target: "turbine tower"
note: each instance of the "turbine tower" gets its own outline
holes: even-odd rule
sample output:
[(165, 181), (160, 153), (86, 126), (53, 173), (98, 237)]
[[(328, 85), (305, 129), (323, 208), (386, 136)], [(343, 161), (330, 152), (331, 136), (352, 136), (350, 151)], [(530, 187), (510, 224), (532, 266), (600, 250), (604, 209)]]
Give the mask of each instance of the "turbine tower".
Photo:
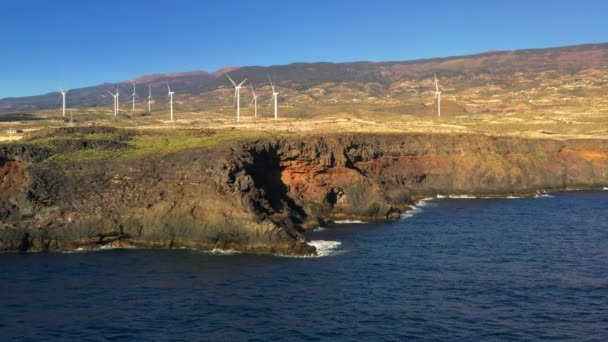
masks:
[(243, 80), (242, 82), (237, 85), (230, 76), (226, 73), (225, 74), (226, 76), (230, 81), (233, 85), (235, 89), (235, 96), (236, 108), (237, 122), (240, 122), (240, 90), (242, 86), (247, 80), (248, 79)]
[(151, 107), (152, 97), (151, 88), (149, 85), (148, 89), (149, 87), (149, 95), (146, 100), (147, 100), (148, 108), (148, 112), (151, 113)]
[(174, 121), (173, 108), (173, 98), (174, 92), (171, 91), (169, 84), (167, 84), (168, 91), (168, 95), (170, 100), (170, 121)]
[(119, 113), (119, 95), (120, 95), (119, 91), (119, 87), (117, 85), (116, 92), (115, 106), (116, 106), (115, 112), (115, 116), (117, 116)]
[(135, 101), (137, 97), (136, 92), (136, 86), (137, 85), (133, 84), (133, 94), (131, 95), (132, 99), (132, 112), (136, 111), (135, 110)]
[(253, 103), (254, 103), (254, 118), (257, 118), (257, 101), (258, 97), (255, 92), (253, 85), (251, 85), (251, 89), (253, 96), (253, 98), (250, 104)]
[(436, 87), (435, 98), (437, 99), (438, 107), (438, 117), (442, 116), (441, 115), (441, 93), (438, 81), (436, 74), (434, 75)]
[(115, 94), (110, 92), (111, 91), (107, 91), (113, 98), (113, 102), (114, 106), (113, 110), (114, 116), (117, 116), (118, 112), (118, 99), (119, 95), (118, 86)]
[(66, 90), (60, 89), (60, 93), (62, 98), (62, 115), (65, 119), (66, 115), (66, 95), (68, 91), (69, 90)]
[(274, 116), (275, 120), (278, 120), (278, 97), (279, 93), (276, 90), (271, 78), (269, 77), (270, 84), (271, 84), (273, 100), (274, 102)]

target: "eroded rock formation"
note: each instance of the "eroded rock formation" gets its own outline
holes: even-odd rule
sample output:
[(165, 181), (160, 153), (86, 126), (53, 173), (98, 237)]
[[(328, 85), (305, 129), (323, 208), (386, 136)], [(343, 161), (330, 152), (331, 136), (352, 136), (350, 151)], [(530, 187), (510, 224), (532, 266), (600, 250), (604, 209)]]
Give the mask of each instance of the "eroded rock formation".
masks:
[[(234, 142), (183, 150), (169, 154), (111, 161), (54, 162), (49, 150), (26, 144), (0, 146), (0, 249), (5, 251), (44, 250), (68, 250), (107, 245), (121, 247), (227, 249), (256, 253), (305, 255), (315, 253), (315, 248), (304, 243), (303, 232), (332, 220), (352, 219), (375, 220), (396, 219), (416, 198), (441, 194), (456, 194), (500, 196), (515, 194), (533, 195), (540, 191), (602, 188), (608, 184), (608, 140), (544, 140), (489, 137), (481, 135), (339, 135), (335, 135)], [(114, 142), (99, 141), (92, 145), (96, 148), (120, 149), (127, 147), (131, 132)], [(76, 150), (90, 147), (90, 143), (67, 140), (64, 147)]]

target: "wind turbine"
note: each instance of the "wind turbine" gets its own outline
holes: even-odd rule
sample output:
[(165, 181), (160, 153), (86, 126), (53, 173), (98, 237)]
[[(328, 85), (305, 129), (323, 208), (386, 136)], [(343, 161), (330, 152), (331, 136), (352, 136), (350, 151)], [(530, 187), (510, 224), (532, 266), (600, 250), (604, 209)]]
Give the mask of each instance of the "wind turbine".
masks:
[(119, 90), (117, 86), (116, 92), (115, 94), (110, 92), (111, 91), (107, 91), (113, 98), (114, 102), (114, 106), (113, 110), (114, 112), (114, 116), (117, 116), (118, 112), (119, 104)]
[(173, 121), (174, 121), (173, 108), (173, 98), (174, 92), (171, 91), (169, 84), (167, 84), (168, 91), (168, 95), (170, 100), (170, 120)]
[(146, 100), (147, 100), (148, 108), (148, 112), (151, 113), (151, 107), (152, 97), (151, 88), (149, 85), (148, 89), (149, 87), (149, 95)]
[(60, 93), (62, 98), (62, 115), (65, 119), (66, 113), (66, 95), (68, 91), (69, 90), (66, 90), (60, 89)]
[(253, 103), (254, 103), (254, 118), (257, 118), (257, 101), (258, 97), (255, 92), (253, 85), (251, 85), (251, 89), (253, 96), (253, 98), (250, 104)]
[(243, 80), (242, 82), (237, 85), (230, 76), (226, 73), (225, 74), (227, 78), (228, 78), (235, 88), (235, 98), (236, 106), (237, 122), (240, 122), (240, 90), (242, 86), (247, 80), (248, 79)]
[(272, 90), (272, 94), (274, 103), (274, 116), (275, 120), (278, 120), (278, 97), (279, 93), (277, 91), (276, 93), (275, 87), (269, 75), (269, 79), (271, 86)]
[(135, 110), (135, 101), (137, 97), (136, 92), (136, 86), (137, 85), (133, 84), (133, 94), (131, 95), (132, 99), (132, 112), (136, 111)]
[(438, 81), (436, 74), (434, 74), (435, 81), (436, 87), (435, 98), (437, 99), (438, 107), (438, 117), (442, 116), (441, 115), (441, 93)]

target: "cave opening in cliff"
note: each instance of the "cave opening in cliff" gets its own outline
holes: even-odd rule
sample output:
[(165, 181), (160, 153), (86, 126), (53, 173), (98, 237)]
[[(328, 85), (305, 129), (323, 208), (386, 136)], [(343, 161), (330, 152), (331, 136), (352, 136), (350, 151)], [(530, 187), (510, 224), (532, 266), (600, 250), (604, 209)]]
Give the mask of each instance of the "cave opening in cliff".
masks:
[(254, 163), (247, 172), (253, 177), (254, 186), (262, 191), (264, 199), (273, 212), (286, 214), (296, 223), (301, 223), (305, 221), (306, 217), (305, 211), (288, 195), (289, 189), (282, 179), (282, 174), (285, 168), (282, 165), (280, 156), (274, 149), (270, 148), (268, 150), (260, 151), (256, 151), (254, 155)]

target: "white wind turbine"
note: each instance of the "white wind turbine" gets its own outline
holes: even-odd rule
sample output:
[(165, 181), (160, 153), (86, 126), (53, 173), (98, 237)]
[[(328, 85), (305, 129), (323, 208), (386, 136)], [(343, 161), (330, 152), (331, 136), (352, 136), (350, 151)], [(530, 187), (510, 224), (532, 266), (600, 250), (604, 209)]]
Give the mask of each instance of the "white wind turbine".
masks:
[(132, 112), (136, 111), (135, 110), (135, 101), (137, 97), (136, 92), (136, 86), (137, 85), (133, 84), (133, 92), (131, 96), (132, 98)]
[(65, 119), (66, 113), (66, 95), (68, 91), (69, 90), (60, 89), (60, 93), (62, 98), (62, 115)]
[(438, 107), (438, 117), (442, 116), (441, 115), (441, 96), (442, 92), (440, 90), (439, 83), (436, 74), (434, 75), (436, 87), (435, 98), (437, 99)]
[(171, 91), (169, 84), (167, 84), (168, 94), (170, 101), (170, 121), (174, 121), (173, 108), (173, 98), (174, 92)]
[(279, 93), (275, 90), (275, 86), (273, 83), (271, 78), (269, 76), (269, 81), (271, 85), (272, 90), (272, 94), (274, 103), (274, 117), (276, 121), (278, 118), (278, 97)]
[(242, 82), (237, 85), (230, 76), (226, 73), (225, 74), (226, 76), (230, 81), (233, 85), (235, 89), (235, 98), (236, 106), (237, 122), (240, 122), (240, 90), (242, 86), (247, 80), (248, 79), (243, 80)]
[(114, 116), (117, 116), (118, 112), (119, 104), (119, 90), (117, 86), (116, 93), (111, 93), (110, 91), (106, 91), (113, 97), (114, 106), (113, 110), (114, 114)]
[(251, 85), (251, 90), (253, 95), (253, 99), (252, 99), (251, 103), (254, 103), (254, 118), (257, 118), (257, 101), (258, 97), (255, 92), (253, 85)]
[(148, 106), (148, 112), (151, 113), (151, 103), (153, 98), (152, 97), (151, 88), (149, 85), (148, 89), (149, 87), (149, 96), (146, 98)]

